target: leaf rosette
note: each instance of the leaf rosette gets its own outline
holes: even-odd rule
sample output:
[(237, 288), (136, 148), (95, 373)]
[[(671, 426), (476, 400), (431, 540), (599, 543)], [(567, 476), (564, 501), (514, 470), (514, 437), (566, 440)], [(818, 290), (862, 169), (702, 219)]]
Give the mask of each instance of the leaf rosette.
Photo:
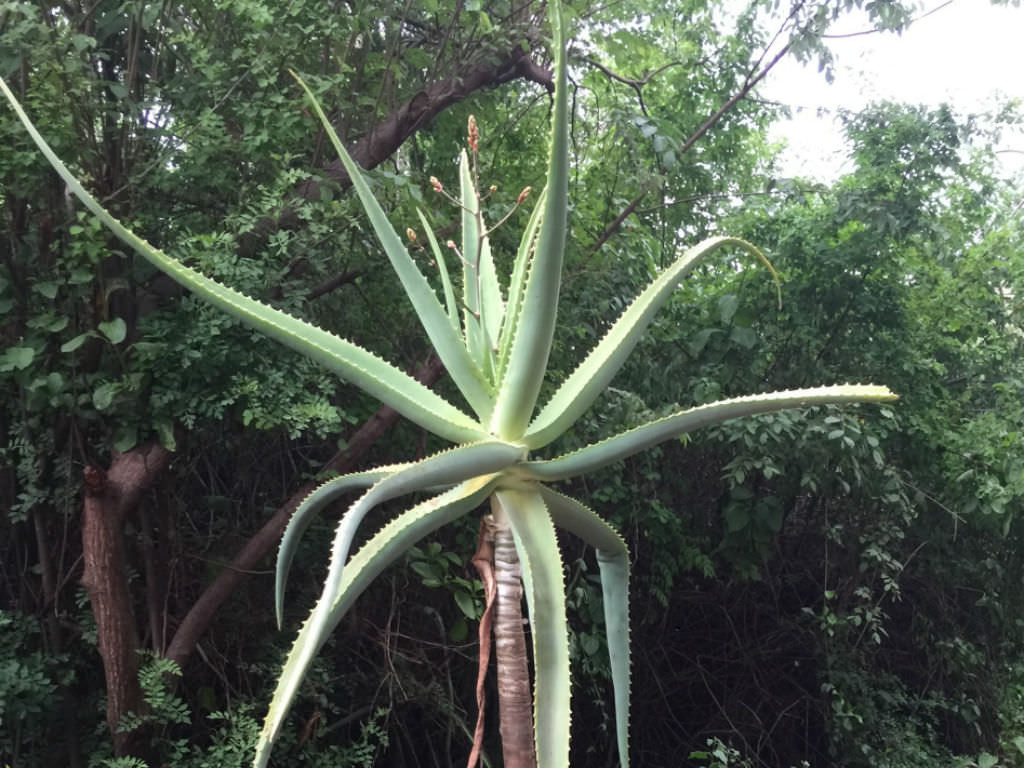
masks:
[[(475, 120), (470, 125), (470, 154), (462, 152), (456, 203), (461, 209), (462, 241), (446, 255), (422, 212), (419, 216), (442, 288), (440, 297), (415, 262), (306, 85), (299, 80), (345, 168), (382, 247), (433, 346), (470, 410), (453, 404), (391, 364), (350, 341), (235, 291), (170, 258), (112, 217), (76, 179), (39, 134), (5, 83), (0, 86), (29, 133), (71, 190), (112, 232), (148, 261), (200, 297), (262, 333), (315, 360), (455, 447), (415, 462), (392, 465), (330, 479), (311, 493), (296, 510), (281, 541), (276, 573), (275, 608), (280, 624), (287, 576), (301, 536), (324, 506), (346, 495), (358, 493), (338, 524), (322, 594), (294, 643), (282, 671), (256, 748), (255, 767), (266, 766), (274, 740), (312, 660), (355, 600), (382, 571), (433, 531), (475, 510), (489, 498), (510, 527), (521, 566), (532, 631), (534, 674), (534, 737), (539, 768), (568, 766), (570, 719), (570, 663), (562, 564), (555, 529), (567, 530), (595, 548), (600, 569), (621, 765), (628, 765), (629, 642), (628, 621), (628, 552), (622, 537), (591, 509), (546, 485), (604, 467), (667, 440), (735, 418), (804, 406), (893, 400), (896, 396), (883, 386), (844, 384), (734, 398), (680, 411), (562, 456), (538, 461), (530, 455), (563, 435), (594, 403), (621, 368), (656, 313), (698, 263), (723, 249), (741, 250), (772, 267), (754, 246), (737, 238), (715, 237), (686, 250), (642, 291), (542, 408), (536, 409), (555, 330), (567, 226), (569, 170), (567, 84), (562, 19), (557, 3), (550, 3), (556, 85), (546, 182), (522, 236), (505, 289), (497, 275), (475, 176)], [(427, 496), (393, 519), (352, 554), (353, 542), (366, 517), (385, 501), (416, 494)], [(453, 254), (461, 265), (461, 287), (447, 269)]]

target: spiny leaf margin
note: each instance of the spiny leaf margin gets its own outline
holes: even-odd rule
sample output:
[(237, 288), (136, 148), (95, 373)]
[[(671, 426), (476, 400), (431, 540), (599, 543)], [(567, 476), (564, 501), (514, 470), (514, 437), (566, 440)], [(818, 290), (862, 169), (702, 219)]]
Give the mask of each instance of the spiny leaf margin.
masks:
[(515, 473), (523, 477), (547, 482), (565, 479), (587, 473), (621, 460), (662, 442), (700, 428), (711, 426), (736, 418), (800, 407), (844, 403), (885, 402), (894, 400), (898, 397), (886, 387), (875, 385), (843, 384), (736, 397), (680, 411), (626, 431), (575, 451), (549, 460), (523, 462), (516, 467)]
[(489, 419), (494, 402), (481, 368), (474, 363), (461, 336), (452, 326), (432, 287), (417, 266), (364, 179), (362, 170), (350, 156), (334, 130), (315, 95), (302, 78), (295, 71), (291, 73), (307, 95), (346, 172), (370, 222), (424, 329), (452, 379), (481, 421)]
[[(351, 559), (330, 608), (327, 621), (328, 634), (334, 629), (357, 598), (385, 569), (426, 536), (477, 507), (493, 491), (500, 478), (496, 474), (476, 477), (416, 505), (387, 524), (364, 545)], [(306, 645), (317, 643), (313, 653), (319, 650), (326, 637), (313, 632), (312, 615), (304, 624), (288, 655), (256, 745), (253, 768), (265, 768), (270, 758), (271, 747), (278, 735), (303, 677), (297, 670)]]
[(629, 768), (628, 742), (630, 686), (629, 583), (629, 555), (626, 543), (616, 531), (594, 511), (577, 500), (559, 493), (543, 485), (539, 485), (539, 491), (553, 521), (556, 526), (573, 534), (595, 549), (600, 575), (606, 635), (613, 686), (616, 721), (616, 736), (621, 768)]
[(654, 316), (678, 287), (680, 280), (688, 274), (704, 259), (723, 247), (732, 246), (738, 247), (753, 255), (766, 265), (777, 281), (776, 272), (761, 251), (747, 241), (732, 237), (713, 237), (705, 240), (686, 251), (631, 302), (601, 340), (562, 384), (530, 425), (524, 440), (533, 450), (546, 445), (563, 433), (593, 404), (625, 362)]
[(473, 441), (486, 436), (486, 430), (426, 386), (372, 353), (347, 340), (249, 297), (207, 277), (167, 255), (137, 235), (109, 213), (81, 184), (42, 137), (5, 82), (0, 77), (0, 87), (20, 120), (40, 150), (70, 189), (93, 214), (119, 238), (149, 262), (187, 289), (251, 327), (318, 362), (427, 430), (452, 442)]
[(534, 732), (538, 768), (568, 768), (571, 724), (571, 682), (563, 566), (554, 525), (538, 488), (516, 487), (498, 488), (495, 494), (507, 517), (513, 536), (522, 571), (522, 578), (529, 610), (534, 667)]

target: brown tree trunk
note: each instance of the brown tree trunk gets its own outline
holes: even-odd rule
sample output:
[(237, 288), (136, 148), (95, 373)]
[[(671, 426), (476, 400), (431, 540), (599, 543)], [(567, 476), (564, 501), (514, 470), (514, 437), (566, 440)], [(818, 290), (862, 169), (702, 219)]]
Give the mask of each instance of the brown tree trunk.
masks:
[(495, 605), (494, 630), (498, 685), (499, 713), (504, 768), (536, 768), (537, 762), (534, 736), (532, 691), (523, 621), (521, 571), (511, 529), (496, 497), (491, 496), (492, 514), (489, 519), (494, 541), (494, 569), (497, 586)]
[(137, 674), (139, 645), (132, 600), (128, 586), (126, 550), (123, 532), (125, 518), (169, 463), (171, 453), (158, 443), (148, 443), (125, 453), (115, 453), (109, 471), (91, 465), (85, 468), (82, 537), (84, 566), (82, 583), (87, 591), (96, 622), (98, 647), (103, 663), (106, 682), (107, 706), (106, 716), (116, 756), (141, 755), (143, 734), (119, 732), (119, 724), (126, 713), (142, 711), (143, 700)]

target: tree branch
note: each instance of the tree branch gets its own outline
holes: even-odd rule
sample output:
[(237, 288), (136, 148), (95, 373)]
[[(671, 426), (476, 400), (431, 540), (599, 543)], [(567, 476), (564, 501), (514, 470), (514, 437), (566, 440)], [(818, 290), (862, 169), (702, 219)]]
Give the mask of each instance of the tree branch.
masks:
[[(256, 532), (193, 604), (177, 628), (165, 655), (183, 667), (202, 636), (210, 626), (220, 608), (279, 541), (289, 520), (297, 507), (320, 483), (311, 481), (304, 484), (278, 508), (271, 518)], [(383, 405), (353, 435), (345, 449), (337, 453), (322, 467), (321, 472), (336, 472), (342, 474), (351, 472), (369, 449), (399, 418), (399, 413)], [(429, 386), (439, 379), (445, 368), (434, 355), (413, 374), (417, 380)]]
[[(532, 61), (521, 45), (515, 44), (496, 60), (476, 61), (450, 78), (432, 83), (412, 96), (409, 100), (394, 110), (349, 149), (351, 156), (365, 170), (373, 169), (393, 154), (410, 136), (447, 108), (465, 99), (477, 91), (521, 78), (544, 86), (550, 93), (554, 90), (553, 71)], [(249, 232), (239, 238), (238, 253), (244, 257), (251, 257), (261, 250), (272, 233), (279, 229), (296, 229), (302, 224), (293, 205), (287, 204), (274, 216), (262, 220)], [(339, 159), (321, 167), (322, 176), (345, 188), (351, 183)], [(319, 200), (322, 178), (311, 178), (297, 185), (294, 196), (300, 200)]]
[[(718, 110), (705, 120), (683, 144), (677, 154), (681, 155), (688, 151), (768, 74), (788, 52), (793, 43), (788, 43), (757, 73), (747, 77), (740, 89), (729, 98)], [(587, 251), (588, 256), (597, 252), (616, 232), (628, 216), (633, 213), (649, 192), (649, 188), (644, 188), (606, 228), (604, 232)]]

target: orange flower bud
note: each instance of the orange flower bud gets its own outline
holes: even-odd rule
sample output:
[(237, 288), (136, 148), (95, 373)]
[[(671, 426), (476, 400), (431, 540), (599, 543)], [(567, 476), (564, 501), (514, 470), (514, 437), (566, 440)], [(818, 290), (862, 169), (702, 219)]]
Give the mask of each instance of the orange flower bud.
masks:
[(498, 188), (497, 185), (491, 185), (489, 188), (489, 193), (493, 194), (493, 193), (497, 191)]
[(456, 249), (456, 245), (453, 240), (449, 239), (448, 241), (447, 239), (446, 245), (448, 248), (453, 250)]
[(407, 228), (406, 233), (409, 240), (416, 243), (417, 237), (416, 232), (411, 228)]
[(429, 180), (435, 192), (439, 192), (443, 191), (443, 187), (440, 181), (435, 176), (431, 176)]
[(470, 115), (468, 119), (468, 145), (474, 152), (478, 151), (479, 134), (477, 124), (474, 116)]
[(521, 204), (526, 200), (529, 195), (531, 191), (531, 187), (527, 186), (522, 190), (517, 199), (517, 204)]

